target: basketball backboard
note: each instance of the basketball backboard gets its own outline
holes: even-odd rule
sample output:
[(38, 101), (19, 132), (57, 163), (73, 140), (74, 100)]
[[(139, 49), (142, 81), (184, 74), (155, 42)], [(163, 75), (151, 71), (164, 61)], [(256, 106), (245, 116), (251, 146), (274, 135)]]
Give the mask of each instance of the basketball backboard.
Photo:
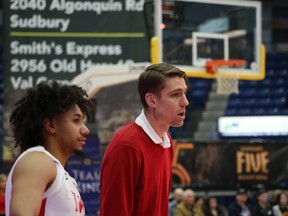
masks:
[(207, 73), (205, 65), (207, 60), (219, 60), (217, 59), (229, 60), (234, 59), (245, 60), (246, 64), (240, 68), (219, 68), (219, 71), (225, 71), (239, 74), (239, 79), (250, 80), (259, 80), (265, 78), (265, 48), (261, 43), (262, 39), (261, 34), (262, 29), (261, 24), (261, 2), (244, 0), (183, 0), (163, 1), (154, 0), (154, 24), (160, 28), (155, 29), (155, 34), (158, 39), (157, 49), (155, 49), (159, 62), (164, 62), (172, 64), (185, 71), (188, 75), (192, 77), (215, 78), (215, 74)]

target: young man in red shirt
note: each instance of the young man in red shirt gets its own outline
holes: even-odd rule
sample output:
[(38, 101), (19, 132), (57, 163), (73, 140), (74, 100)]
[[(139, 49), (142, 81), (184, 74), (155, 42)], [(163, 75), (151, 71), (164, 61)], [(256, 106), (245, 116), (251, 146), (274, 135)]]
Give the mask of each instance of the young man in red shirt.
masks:
[(173, 151), (172, 140), (168, 132), (169, 126), (178, 127), (183, 125), (185, 117), (186, 107), (189, 103), (186, 97), (187, 87), (187, 78), (186, 73), (171, 65), (163, 63), (149, 66), (140, 76), (138, 80), (138, 90), (143, 107), (143, 111), (137, 118), (135, 122), (133, 122), (119, 130), (112, 139), (107, 148), (102, 162), (100, 192), (100, 216), (168, 216), (168, 209), (169, 197), (171, 186), (171, 168), (173, 157)]

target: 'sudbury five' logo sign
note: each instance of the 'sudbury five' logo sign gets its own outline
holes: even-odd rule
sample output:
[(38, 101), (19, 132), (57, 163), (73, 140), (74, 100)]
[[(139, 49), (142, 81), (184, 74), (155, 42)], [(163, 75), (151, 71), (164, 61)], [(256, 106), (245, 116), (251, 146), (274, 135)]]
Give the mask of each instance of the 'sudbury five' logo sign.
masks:
[(268, 167), (269, 161), (269, 152), (262, 147), (264, 146), (260, 146), (258, 145), (256, 146), (241, 146), (239, 150), (236, 153), (237, 178), (237, 180), (242, 181), (249, 181), (254, 180), (263, 181), (268, 180), (268, 176), (269, 172)]

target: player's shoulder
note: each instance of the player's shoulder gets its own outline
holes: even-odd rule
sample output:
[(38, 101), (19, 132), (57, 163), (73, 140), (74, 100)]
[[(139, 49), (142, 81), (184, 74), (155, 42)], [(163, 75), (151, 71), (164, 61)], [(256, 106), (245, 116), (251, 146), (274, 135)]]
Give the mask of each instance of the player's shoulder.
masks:
[(53, 159), (46, 153), (42, 151), (30, 151), (32, 152), (28, 152), (21, 157), (20, 160), (23, 161), (39, 161), (48, 162), (48, 163), (52, 161), (53, 163)]
[(39, 173), (50, 172), (57, 172), (56, 167), (54, 162), (53, 159), (43, 152), (39, 151), (34, 151), (27, 153), (22, 156), (21, 157), (17, 162), (14, 169), (17, 171), (18, 170), (25, 170), (34, 171)]
[(32, 181), (40, 187), (47, 188), (47, 186), (52, 184), (55, 179), (57, 175), (57, 168), (52, 158), (43, 152), (39, 151), (33, 151), (31, 152), (27, 152), (20, 156), (13, 167), (11, 171), (13, 185), (23, 184), (25, 185)]

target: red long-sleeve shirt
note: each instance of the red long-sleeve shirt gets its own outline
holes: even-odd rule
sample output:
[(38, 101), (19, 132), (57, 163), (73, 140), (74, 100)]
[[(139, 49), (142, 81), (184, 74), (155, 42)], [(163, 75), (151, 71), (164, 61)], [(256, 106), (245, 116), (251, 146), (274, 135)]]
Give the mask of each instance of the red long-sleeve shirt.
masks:
[[(171, 183), (171, 169), (173, 157), (173, 146), (166, 149), (159, 145), (154, 143), (138, 124), (134, 122), (121, 129), (115, 134), (107, 148), (103, 159), (101, 171), (100, 196), (100, 216), (168, 216), (168, 205)], [(170, 135), (169, 137), (172, 143)]]

